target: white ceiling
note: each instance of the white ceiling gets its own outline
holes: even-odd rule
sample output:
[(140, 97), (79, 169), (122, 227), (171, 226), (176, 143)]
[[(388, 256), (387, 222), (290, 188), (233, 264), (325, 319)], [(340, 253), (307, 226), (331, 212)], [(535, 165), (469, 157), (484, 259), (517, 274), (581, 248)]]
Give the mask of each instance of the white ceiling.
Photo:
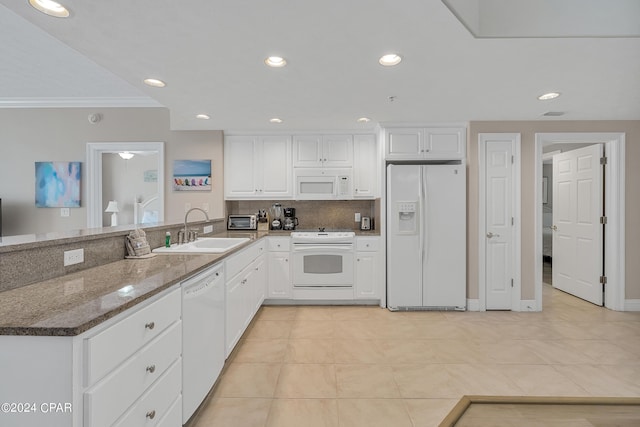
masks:
[[(326, 0), (320, 3), (291, 0), (250, 1), (246, 0), (191, 0), (187, 1), (131, 0), (92, 1), (58, 0), (72, 11), (69, 19), (51, 18), (32, 9), (26, 0), (0, 0), (0, 107), (51, 106), (140, 106), (165, 105), (170, 111), (172, 129), (273, 130), (371, 129), (378, 122), (459, 122), (485, 120), (550, 120), (541, 115), (548, 111), (566, 112), (556, 120), (640, 120), (640, 38), (474, 38), (440, 0)], [(398, 52), (404, 57), (400, 65), (390, 68), (381, 67), (376, 60), (387, 52)], [(289, 65), (280, 69), (268, 69), (262, 61), (269, 55), (285, 56)], [(168, 82), (163, 89), (146, 87), (141, 81), (151, 76)], [(536, 96), (549, 91), (561, 92), (563, 96), (551, 101), (537, 101)], [(362, 115), (373, 119), (366, 126), (355, 122)], [(285, 122), (276, 125), (268, 123), (271, 117), (281, 117)], [(196, 120), (198, 112), (210, 115), (210, 120)]]

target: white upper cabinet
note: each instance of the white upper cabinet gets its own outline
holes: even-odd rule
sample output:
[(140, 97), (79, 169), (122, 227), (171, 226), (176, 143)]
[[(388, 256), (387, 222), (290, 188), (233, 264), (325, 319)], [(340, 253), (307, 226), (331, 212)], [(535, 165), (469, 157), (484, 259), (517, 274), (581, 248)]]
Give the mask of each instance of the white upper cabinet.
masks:
[(293, 149), (294, 167), (353, 167), (353, 139), (352, 135), (297, 135), (293, 137)]
[(378, 160), (378, 152), (375, 135), (354, 135), (354, 198), (375, 198), (378, 194), (378, 170), (381, 168)]
[(398, 128), (393, 127), (385, 129), (385, 160), (452, 160), (463, 159), (466, 154), (466, 129), (462, 127), (426, 127)]
[(291, 136), (226, 136), (224, 147), (224, 177), (225, 199), (248, 199), (292, 198), (293, 192), (291, 162), (292, 158)]

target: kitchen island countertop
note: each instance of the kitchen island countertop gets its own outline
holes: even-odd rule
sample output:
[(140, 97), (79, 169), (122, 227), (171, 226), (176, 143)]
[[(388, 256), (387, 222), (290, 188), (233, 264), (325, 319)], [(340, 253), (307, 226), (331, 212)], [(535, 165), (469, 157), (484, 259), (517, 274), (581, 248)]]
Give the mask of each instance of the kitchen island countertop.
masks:
[[(206, 268), (241, 250), (268, 233), (243, 233), (242, 237), (250, 236), (251, 241), (223, 254), (160, 254), (151, 258), (139, 259), (126, 259), (39, 282), (0, 293), (0, 335), (61, 336), (75, 336), (138, 304)], [(240, 237), (237, 233), (222, 232), (213, 237)]]

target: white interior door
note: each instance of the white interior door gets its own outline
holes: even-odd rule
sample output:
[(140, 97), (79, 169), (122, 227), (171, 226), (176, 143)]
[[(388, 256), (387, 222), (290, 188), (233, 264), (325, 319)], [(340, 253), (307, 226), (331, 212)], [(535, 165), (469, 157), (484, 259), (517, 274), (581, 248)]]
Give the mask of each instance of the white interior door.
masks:
[(509, 140), (496, 140), (485, 140), (485, 184), (486, 188), (485, 219), (485, 250), (486, 258), (485, 262), (486, 304), (486, 310), (497, 310), (512, 309), (513, 280), (514, 276), (513, 267), (514, 263), (513, 254), (513, 166), (512, 162), (513, 150), (513, 142)]
[(600, 277), (603, 273), (603, 225), (599, 223), (603, 212), (603, 199), (602, 195), (603, 171), (600, 163), (603, 147), (600, 143), (553, 156), (553, 258), (552, 279), (554, 287), (596, 304), (603, 305), (603, 291)]

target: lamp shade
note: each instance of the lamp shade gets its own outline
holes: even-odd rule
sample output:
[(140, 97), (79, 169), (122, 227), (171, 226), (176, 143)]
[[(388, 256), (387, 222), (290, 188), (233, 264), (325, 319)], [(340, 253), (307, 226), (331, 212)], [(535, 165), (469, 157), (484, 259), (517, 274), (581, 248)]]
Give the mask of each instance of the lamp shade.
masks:
[(117, 205), (117, 201), (109, 201), (109, 203), (105, 211), (105, 212), (110, 213), (115, 213), (119, 212), (118, 206)]

